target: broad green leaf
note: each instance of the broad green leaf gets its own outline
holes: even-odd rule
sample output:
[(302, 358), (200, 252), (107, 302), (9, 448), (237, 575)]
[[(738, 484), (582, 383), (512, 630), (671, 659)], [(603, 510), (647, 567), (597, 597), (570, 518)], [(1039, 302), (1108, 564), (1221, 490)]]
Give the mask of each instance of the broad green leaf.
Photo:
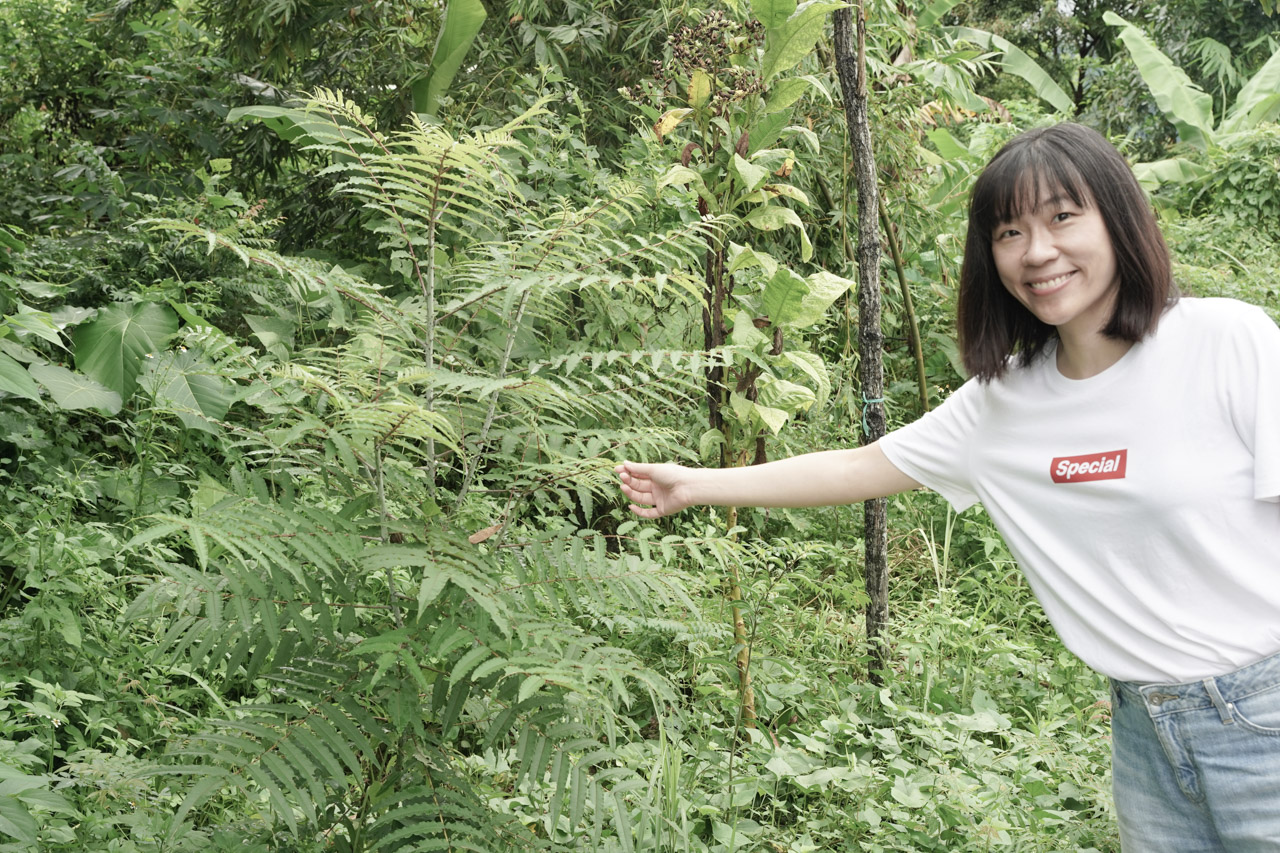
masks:
[(58, 617), (55, 621), (58, 631), (69, 646), (78, 649), (82, 648), (83, 636), (79, 619), (66, 606), (60, 605), (57, 609)]
[(759, 266), (767, 277), (772, 277), (778, 269), (778, 261), (766, 252), (731, 242), (729, 249), (729, 263), (728, 274), (733, 274), (741, 270)]
[(54, 300), (62, 297), (67, 289), (66, 285), (57, 285), (36, 279), (18, 279), (10, 281), (21, 292), (32, 298), (40, 300)]
[(969, 159), (971, 155), (968, 149), (954, 137), (950, 131), (944, 128), (937, 128), (926, 132), (927, 137), (943, 157), (950, 160), (959, 159)]
[(31, 791), (47, 787), (55, 781), (53, 777), (41, 775), (37, 776), (28, 775), (16, 768), (0, 763), (0, 797), (5, 796), (24, 794)]
[(1136, 177), (1141, 185), (1149, 191), (1153, 190), (1164, 184), (1178, 184), (1185, 183), (1205, 175), (1207, 170), (1202, 166), (1184, 158), (1170, 158), (1164, 160), (1135, 164), (1133, 168)]
[(448, 0), (428, 71), (426, 76), (412, 85), (413, 103), (415, 112), (435, 115), (440, 100), (455, 76), (487, 16), (487, 12), (481, 0)]
[(677, 164), (671, 167), (658, 182), (657, 187), (659, 191), (669, 186), (676, 184), (682, 185), (692, 183), (698, 185), (703, 183), (700, 173), (691, 168)]
[(741, 184), (743, 193), (750, 193), (755, 191), (768, 180), (770, 174), (767, 170), (744, 159), (736, 153), (732, 154), (731, 169)]
[(822, 93), (830, 101), (830, 95), (817, 79), (811, 75), (784, 78), (772, 87), (762, 114), (767, 115), (788, 109), (809, 91), (815, 89)]
[[(1242, 132), (1246, 132), (1262, 124), (1276, 121), (1280, 116), (1280, 92), (1274, 92), (1258, 100), (1251, 111), (1241, 122)], [(1224, 147), (1229, 144), (1227, 140), (1234, 136), (1234, 134), (1220, 134)]]
[(96, 319), (77, 328), (73, 335), (77, 368), (126, 399), (132, 395), (147, 355), (157, 353), (177, 330), (178, 324), (177, 316), (168, 306), (155, 303), (135, 303), (130, 305), (116, 304), (102, 310)]
[(0, 796), (0, 836), (8, 837), (24, 845), (29, 845), (23, 849), (34, 849), (38, 842), (39, 826), (24, 806), (15, 796)]
[(239, 500), (238, 496), (206, 473), (201, 473), (199, 484), (193, 493), (190, 500), (191, 511), (194, 516), (206, 513), (221, 505), (230, 505)]
[(1007, 40), (986, 31), (962, 26), (945, 28), (948, 32), (982, 47), (999, 51), (1002, 55), (1001, 65), (1005, 70), (1029, 83), (1036, 95), (1062, 113), (1072, 114), (1075, 110), (1074, 101), (1030, 56)]
[(742, 394), (735, 392), (731, 392), (729, 401), (730, 405), (730, 409), (741, 423), (745, 423), (749, 422), (753, 407), (753, 403)]
[(41, 788), (27, 791), (18, 796), (19, 800), (28, 806), (37, 808), (47, 812), (71, 815), (78, 815), (77, 811), (65, 797), (51, 790)]
[(811, 260), (813, 253), (813, 247), (806, 230), (802, 226), (799, 231), (801, 246), (801, 260), (807, 262)]
[(916, 809), (923, 807), (928, 803), (929, 797), (924, 793), (919, 785), (900, 776), (895, 779), (890, 791), (891, 796), (899, 803), (909, 808)]
[(0, 353), (0, 391), (19, 397), (33, 400), (39, 402), (40, 398), (39, 388), (25, 368), (15, 360), (6, 355)]
[(717, 451), (720, 446), (724, 444), (724, 434), (718, 429), (708, 429), (700, 436), (699, 443), (699, 458), (705, 460), (710, 459), (713, 453)]
[(792, 116), (788, 110), (781, 110), (760, 117), (750, 129), (749, 136), (749, 154), (753, 154), (763, 149), (767, 149), (776, 143), (783, 129), (789, 125)]
[(64, 330), (68, 327), (78, 325), (97, 316), (99, 310), (76, 306), (64, 305), (51, 311), (50, 317), (58, 329)]
[(5, 227), (0, 226), (0, 248), (12, 253), (20, 253), (26, 250), (26, 246), (12, 231)]
[(770, 430), (774, 435), (778, 435), (791, 415), (785, 410), (756, 403), (752, 407), (753, 412)]
[(233, 398), (232, 392), (226, 380), (218, 374), (213, 366), (200, 359), (191, 350), (178, 353), (167, 352), (149, 361), (147, 370), (139, 382), (152, 397), (154, 405), (159, 409), (175, 413), (187, 428), (219, 434), (221, 429), (215, 422), (225, 417)]
[(1222, 132), (1232, 133), (1256, 127), (1261, 122), (1274, 120), (1276, 107), (1280, 102), (1280, 51), (1277, 51), (1242, 87), (1220, 128)]
[(830, 396), (831, 389), (830, 376), (825, 363), (819, 355), (805, 351), (785, 351), (780, 359), (783, 364), (794, 367), (802, 372), (813, 382), (815, 397), (814, 404), (819, 407), (823, 405)]
[(820, 145), (817, 134), (804, 125), (791, 125), (782, 129), (784, 134), (789, 132), (799, 137), (804, 141), (812, 153), (816, 154), (820, 153)]
[(783, 744), (775, 748), (773, 756), (764, 767), (781, 778), (787, 778), (811, 772), (822, 766), (824, 761), (817, 757), (790, 746)]
[(798, 786), (808, 789), (828, 789), (834, 786), (846, 790), (856, 790), (865, 784), (866, 772), (860, 772), (858, 767), (844, 765), (823, 767), (811, 773), (796, 776), (792, 781)]
[(738, 311), (734, 318), (733, 327), (730, 337), (730, 344), (749, 349), (755, 349), (761, 345), (769, 342), (770, 338), (755, 327), (751, 314), (746, 311)]
[(802, 315), (805, 297), (809, 294), (809, 288), (804, 279), (786, 267), (780, 267), (766, 285), (762, 297), (762, 308), (774, 326), (778, 327), (792, 325), (797, 317)]
[(743, 222), (759, 230), (766, 231), (773, 231), (788, 225), (794, 226), (798, 229), (801, 242), (801, 259), (807, 261), (812, 257), (812, 247), (806, 231), (798, 215), (788, 208), (775, 205), (765, 204), (755, 208), (743, 218)]
[[(749, 849), (761, 849), (756, 845), (743, 845), (743, 840), (759, 835), (763, 828), (761, 824), (749, 818), (737, 818), (732, 825), (717, 820), (713, 824), (713, 836), (720, 845), (725, 845), (721, 849), (736, 849), (741, 850), (745, 847)], [(756, 795), (755, 789), (740, 784), (731, 796), (730, 807), (736, 812), (739, 808), (750, 804)], [(761, 845), (766, 849), (772, 845)], [(736, 838), (737, 848), (733, 846)]]
[(28, 371), (34, 379), (48, 390), (55, 403), (64, 410), (94, 409), (109, 415), (117, 414), (123, 405), (121, 395), (86, 376), (56, 365), (43, 364), (29, 366)]
[(344, 130), (341, 126), (300, 109), (278, 106), (254, 105), (231, 109), (227, 116), (228, 123), (250, 118), (257, 119), (284, 140), (304, 147), (330, 142), (339, 142)]
[(1108, 10), (1103, 16), (1106, 23), (1120, 28), (1119, 37), (1125, 45), (1136, 65), (1140, 74), (1155, 98), (1158, 106), (1175, 126), (1183, 140), (1203, 150), (1208, 148), (1213, 140), (1212, 97), (1198, 88), (1180, 67), (1174, 64), (1141, 30), (1113, 12)]
[(274, 354), (282, 360), (287, 360), (293, 348), (296, 329), (296, 323), (288, 319), (276, 316), (246, 314), (242, 316), (266, 351)]
[(767, 32), (765, 51), (762, 60), (762, 78), (767, 83), (778, 74), (795, 66), (809, 54), (824, 31), (827, 14), (848, 4), (841, 0), (809, 0), (797, 7), (794, 13), (774, 29)]
[(933, 26), (955, 6), (963, 0), (936, 0), (917, 15), (916, 26), (918, 30), (926, 30)]
[(61, 348), (66, 348), (59, 328), (52, 316), (47, 312), (37, 310), (20, 303), (17, 312), (4, 318), (4, 324), (19, 333), (17, 337), (21, 338), (30, 335), (41, 338)]
[(806, 277), (807, 292), (800, 310), (792, 321), (792, 325), (798, 327), (807, 327), (819, 322), (834, 302), (856, 285), (854, 281), (825, 271), (820, 271)]
[(189, 325), (213, 328), (213, 324), (197, 313), (197, 308), (192, 305), (169, 300), (167, 303), (179, 316), (184, 321)]
[(791, 414), (806, 410), (816, 402), (816, 394), (812, 389), (789, 381), (763, 375), (758, 381), (759, 397), (757, 404), (781, 410)]
[(755, 0), (751, 5), (751, 14), (765, 27), (766, 31), (775, 29), (784, 23), (796, 10), (798, 0)]
[(790, 209), (777, 205), (765, 204), (755, 208), (743, 218), (743, 222), (759, 230), (766, 231), (772, 231), (790, 225), (798, 229), (801, 243), (801, 254), (802, 260), (807, 261), (812, 257), (812, 245), (802, 222), (797, 214)]

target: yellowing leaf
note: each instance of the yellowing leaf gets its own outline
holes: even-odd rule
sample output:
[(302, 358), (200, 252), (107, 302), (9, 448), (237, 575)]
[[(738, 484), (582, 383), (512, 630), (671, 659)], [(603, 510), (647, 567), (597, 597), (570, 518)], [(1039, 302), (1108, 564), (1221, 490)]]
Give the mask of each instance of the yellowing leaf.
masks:
[(763, 187), (765, 192), (775, 197), (782, 196), (807, 206), (811, 204), (810, 200), (807, 195), (797, 187), (787, 184), (768, 184)]
[(694, 111), (688, 108), (679, 108), (667, 111), (653, 127), (655, 134), (661, 139), (673, 130), (690, 114)]
[(705, 71), (698, 69), (693, 72), (689, 84), (687, 101), (694, 110), (702, 109), (710, 99), (712, 86), (711, 78)]

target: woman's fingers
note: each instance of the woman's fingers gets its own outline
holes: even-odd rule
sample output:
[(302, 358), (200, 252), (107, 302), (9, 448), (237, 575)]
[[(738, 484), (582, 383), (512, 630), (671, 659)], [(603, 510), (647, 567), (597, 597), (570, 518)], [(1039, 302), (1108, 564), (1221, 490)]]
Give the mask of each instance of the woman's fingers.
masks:
[(640, 463), (625, 462), (615, 467), (619, 477), (621, 492), (631, 501), (630, 510), (641, 517), (651, 519), (660, 517), (664, 514), (657, 506), (657, 497), (654, 493), (653, 482), (640, 470), (649, 467)]
[(638, 488), (631, 484), (624, 484), (621, 487), (623, 494), (631, 501), (642, 504), (654, 504), (654, 496), (650, 490), (642, 489)]
[(649, 507), (639, 506), (633, 503), (629, 505), (629, 509), (638, 516), (648, 519), (657, 519), (662, 517), (663, 513), (653, 507)]

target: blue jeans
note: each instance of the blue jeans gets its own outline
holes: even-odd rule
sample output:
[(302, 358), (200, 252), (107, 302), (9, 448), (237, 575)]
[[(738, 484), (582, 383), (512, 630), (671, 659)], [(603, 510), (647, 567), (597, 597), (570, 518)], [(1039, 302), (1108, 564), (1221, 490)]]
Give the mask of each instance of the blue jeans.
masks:
[(1113, 762), (1114, 792), (1123, 851), (1136, 853), (1280, 853), (1280, 654), (1225, 675), (1181, 684), (1139, 684), (1112, 680)]

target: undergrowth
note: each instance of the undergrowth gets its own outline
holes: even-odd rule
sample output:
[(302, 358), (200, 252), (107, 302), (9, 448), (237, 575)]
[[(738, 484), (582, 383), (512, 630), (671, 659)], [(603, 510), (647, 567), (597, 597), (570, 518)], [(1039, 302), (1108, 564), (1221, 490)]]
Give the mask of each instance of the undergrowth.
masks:
[[(619, 504), (610, 468), (620, 458), (700, 460), (707, 369), (725, 365), (726, 352), (697, 350), (702, 279), (695, 273), (717, 221), (690, 216), (654, 183), (665, 154), (633, 164), (633, 180), (610, 175), (537, 96), (496, 126), (459, 131), (420, 121), (389, 131), (335, 92), (259, 112), (296, 132), (352, 212), (354, 258), (285, 255), (273, 238), (280, 223), (235, 190), (229, 161), (211, 161), (192, 199), (149, 200), (149, 217), (110, 234), (60, 238), (0, 231), (0, 851), (399, 851), (418, 850), (765, 851), (1118, 851), (1108, 791), (1108, 710), (1103, 683), (1060, 645), (982, 510), (954, 516), (937, 496), (910, 493), (893, 501), (890, 670), (872, 687), (862, 627), (862, 552), (856, 508), (758, 512), (693, 511), (652, 524), (634, 521)], [(1277, 313), (1276, 252), (1205, 215), (1168, 224), (1181, 284), (1190, 294), (1239, 296)], [(830, 404), (799, 411), (770, 455), (856, 443), (859, 422), (846, 316), (797, 334), (787, 347), (833, 365)], [(934, 394), (953, 384), (942, 250), (913, 258), (912, 277), (940, 279), (926, 316)], [(754, 723), (739, 700), (734, 610), (742, 614), (755, 692)], [(896, 423), (915, 414), (912, 382), (893, 382), (887, 396)], [(549, 191), (589, 185), (590, 198)], [(725, 596), (735, 575), (742, 600)]]

